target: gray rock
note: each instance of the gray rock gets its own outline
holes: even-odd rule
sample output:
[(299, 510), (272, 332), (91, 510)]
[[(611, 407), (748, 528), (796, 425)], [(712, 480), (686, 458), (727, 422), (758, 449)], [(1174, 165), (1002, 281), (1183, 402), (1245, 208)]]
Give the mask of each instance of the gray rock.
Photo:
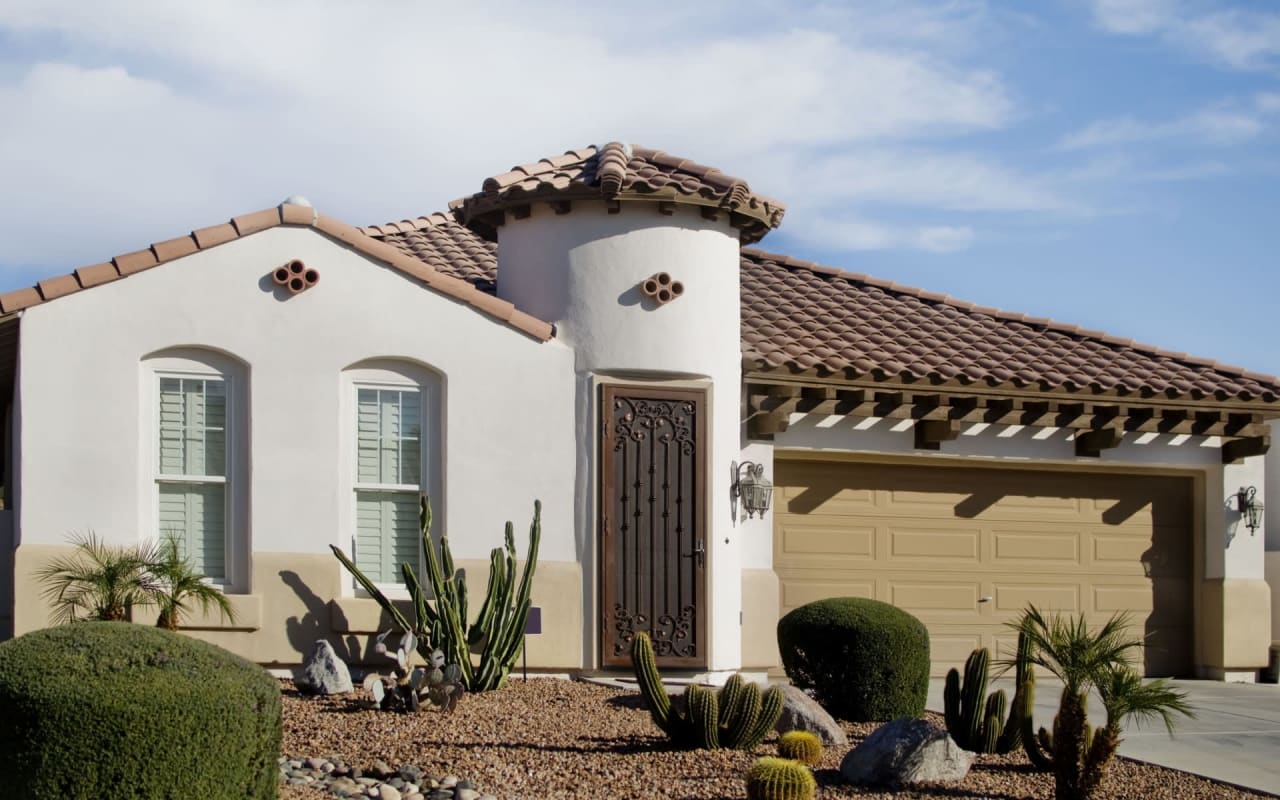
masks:
[(964, 779), (974, 758), (974, 754), (963, 750), (951, 740), (946, 730), (924, 720), (902, 718), (883, 725), (847, 754), (841, 763), (840, 772), (847, 781), (856, 785), (885, 786), (895, 788), (922, 782), (954, 782)]
[(337, 655), (332, 646), (327, 640), (317, 640), (312, 651), (304, 661), (302, 667), (302, 675), (298, 681), (299, 687), (316, 694), (329, 695), (354, 691), (349, 668)]
[(774, 730), (780, 733), (792, 730), (799, 730), (812, 732), (820, 738), (825, 746), (843, 746), (848, 744), (847, 736), (834, 719), (822, 706), (800, 689), (794, 686), (788, 685), (782, 687), (784, 695), (784, 709)]

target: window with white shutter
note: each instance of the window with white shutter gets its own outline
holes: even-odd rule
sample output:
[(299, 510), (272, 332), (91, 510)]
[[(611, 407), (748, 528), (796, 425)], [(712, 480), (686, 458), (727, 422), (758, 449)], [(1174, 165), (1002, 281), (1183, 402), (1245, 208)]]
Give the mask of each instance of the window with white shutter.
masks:
[(420, 574), (419, 496), (422, 491), (423, 437), (423, 392), (417, 387), (355, 385), (355, 529), (354, 540), (355, 564), (375, 583), (404, 584), (401, 565), (407, 562)]
[(158, 380), (156, 488), (158, 496), (158, 531), (162, 538), (176, 540), (180, 554), (190, 559), (197, 571), (214, 580), (224, 582), (228, 580), (228, 468), (228, 400), (227, 381), (219, 377), (167, 375), (160, 374)]

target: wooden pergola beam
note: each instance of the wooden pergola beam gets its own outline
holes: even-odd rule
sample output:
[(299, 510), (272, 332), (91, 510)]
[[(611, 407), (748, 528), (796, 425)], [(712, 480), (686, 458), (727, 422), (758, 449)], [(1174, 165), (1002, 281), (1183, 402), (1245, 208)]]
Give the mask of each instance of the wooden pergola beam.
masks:
[(1270, 434), (1257, 436), (1229, 439), (1222, 445), (1222, 463), (1227, 464), (1235, 464), (1248, 457), (1264, 455), (1268, 452), (1270, 444)]
[(1076, 434), (1075, 441), (1075, 455), (1079, 457), (1099, 457), (1103, 450), (1114, 448), (1120, 444), (1125, 432), (1117, 426), (1093, 430), (1082, 431)]

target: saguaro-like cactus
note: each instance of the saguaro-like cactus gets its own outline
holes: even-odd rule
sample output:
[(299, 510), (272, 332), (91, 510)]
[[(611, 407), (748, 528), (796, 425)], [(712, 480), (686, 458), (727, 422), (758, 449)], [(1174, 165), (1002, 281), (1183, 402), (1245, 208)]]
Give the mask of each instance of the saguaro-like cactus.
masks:
[(953, 668), (947, 673), (944, 690), (944, 705), (946, 725), (949, 733), (959, 746), (972, 752), (1006, 754), (1016, 747), (1021, 739), (1024, 719), (1030, 707), (1024, 697), (1023, 686), (1028, 673), (1026, 636), (1020, 634), (1018, 641), (1016, 688), (1011, 713), (1005, 718), (1007, 700), (1003, 689), (986, 695), (990, 654), (986, 648), (975, 649), (966, 661), (963, 683), (959, 671)]
[[(530, 605), (530, 595), (541, 535), (540, 502), (535, 501), (524, 568), (517, 581), (517, 564), (512, 523), (506, 523), (504, 547), (491, 550), (489, 576), (484, 602), (474, 622), (468, 625), (467, 588), (463, 571), (455, 570), (447, 536), (441, 538), (437, 554), (430, 537), (432, 514), (428, 499), (424, 495), (420, 502), (421, 534), (430, 593), (426, 592), (414, 569), (407, 562), (400, 565), (415, 611), (412, 624), (340, 548), (331, 545), (331, 550), (367, 593), (382, 607), (401, 630), (416, 634), (419, 652), (428, 660), (433, 647), (443, 650), (447, 662), (459, 665), (463, 685), (472, 692), (492, 690), (503, 686), (520, 653)], [(473, 665), (471, 652), (480, 653), (479, 665)]]
[(685, 713), (681, 713), (674, 709), (657, 669), (651, 641), (646, 633), (640, 632), (632, 638), (631, 657), (640, 690), (655, 724), (667, 734), (677, 746), (710, 749), (726, 748), (747, 750), (756, 747), (776, 724), (783, 710), (784, 696), (779, 688), (771, 687), (762, 693), (758, 685), (744, 680), (740, 675), (734, 674), (718, 692), (709, 688), (691, 685), (685, 691)]

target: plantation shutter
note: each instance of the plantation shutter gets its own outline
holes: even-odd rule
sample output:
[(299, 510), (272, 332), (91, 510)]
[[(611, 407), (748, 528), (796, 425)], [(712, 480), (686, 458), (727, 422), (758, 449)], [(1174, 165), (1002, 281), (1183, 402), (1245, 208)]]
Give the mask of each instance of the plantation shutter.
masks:
[(158, 456), (159, 530), (162, 537), (176, 541), (181, 555), (189, 559), (198, 572), (212, 578), (226, 578), (226, 384), (219, 379), (161, 377), (159, 390), (158, 429), (159, 451)]
[(381, 583), (403, 583), (400, 565), (406, 562), (418, 569), (420, 544), (417, 494), (408, 492), (357, 491), (356, 566), (372, 580)]
[(400, 564), (406, 561), (416, 567), (419, 562), (419, 497), (421, 477), (422, 396), (420, 391), (359, 387), (356, 400), (356, 528), (354, 545), (356, 566), (371, 580), (382, 583), (403, 583)]

